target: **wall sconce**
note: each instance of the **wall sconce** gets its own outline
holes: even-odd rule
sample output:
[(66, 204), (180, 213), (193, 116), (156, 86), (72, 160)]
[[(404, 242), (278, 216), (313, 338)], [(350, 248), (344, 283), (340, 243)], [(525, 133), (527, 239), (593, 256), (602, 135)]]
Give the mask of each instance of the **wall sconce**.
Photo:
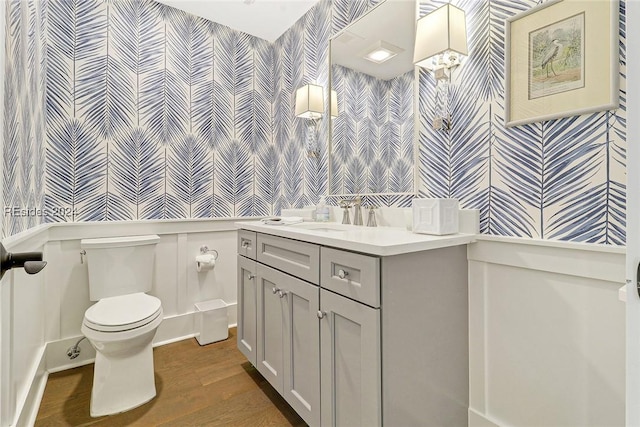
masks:
[(446, 4), (417, 20), (415, 47), (414, 52), (414, 64), (432, 71), (437, 82), (437, 91), (440, 107), (435, 116), (433, 126), (437, 130), (451, 130), (451, 118), (448, 111), (448, 104), (449, 82), (452, 69), (460, 64), (461, 56), (468, 56), (468, 51), (466, 29), (466, 19), (464, 11), (450, 4)]
[(416, 37), (414, 52), (414, 64), (421, 67), (431, 70), (454, 67), (460, 64), (460, 55), (467, 56), (468, 52), (466, 30), (466, 19), (464, 11), (450, 4), (446, 4), (441, 7), (417, 20)]
[(312, 122), (307, 131), (307, 157), (319, 158), (318, 135), (318, 124), (324, 113), (324, 94), (323, 87), (315, 84), (308, 84), (296, 90), (295, 113), (297, 117), (308, 119)]
[(295, 116), (302, 118), (317, 120), (321, 118), (324, 112), (324, 103), (323, 90), (322, 86), (312, 84), (308, 84), (296, 90)]

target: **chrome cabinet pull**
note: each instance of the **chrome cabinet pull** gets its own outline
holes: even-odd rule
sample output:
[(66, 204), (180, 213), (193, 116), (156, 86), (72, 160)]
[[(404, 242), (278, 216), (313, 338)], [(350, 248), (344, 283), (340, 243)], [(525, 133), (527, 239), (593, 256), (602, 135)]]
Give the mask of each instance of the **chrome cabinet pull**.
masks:
[(639, 263), (637, 268), (636, 277), (636, 284), (639, 297), (640, 295), (640, 263)]
[(349, 274), (348, 272), (342, 269), (339, 269), (338, 272), (338, 277), (342, 279), (345, 279)]
[(250, 244), (250, 241), (246, 240), (241, 243), (241, 247), (245, 249), (249, 248)]
[(279, 290), (278, 293), (279, 297), (281, 298), (285, 297), (288, 293), (288, 291), (284, 290)]
[(272, 293), (275, 294), (279, 292), (281, 290), (276, 287), (273, 287), (272, 289)]
[(86, 250), (81, 250), (80, 252), (80, 256), (81, 264), (84, 264), (84, 257), (86, 254)]
[(323, 319), (326, 315), (327, 313), (323, 311), (319, 310), (317, 313), (317, 317), (320, 319)]
[(248, 275), (248, 280), (252, 280), (255, 279), (256, 276), (250, 273)]

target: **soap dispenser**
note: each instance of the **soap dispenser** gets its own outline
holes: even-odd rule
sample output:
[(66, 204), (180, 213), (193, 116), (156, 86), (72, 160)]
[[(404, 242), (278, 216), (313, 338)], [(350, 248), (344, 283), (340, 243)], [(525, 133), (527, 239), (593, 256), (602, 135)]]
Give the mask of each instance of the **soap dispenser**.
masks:
[(330, 219), (330, 215), (329, 206), (327, 206), (325, 196), (321, 196), (319, 201), (316, 207), (316, 221), (321, 222), (328, 222)]

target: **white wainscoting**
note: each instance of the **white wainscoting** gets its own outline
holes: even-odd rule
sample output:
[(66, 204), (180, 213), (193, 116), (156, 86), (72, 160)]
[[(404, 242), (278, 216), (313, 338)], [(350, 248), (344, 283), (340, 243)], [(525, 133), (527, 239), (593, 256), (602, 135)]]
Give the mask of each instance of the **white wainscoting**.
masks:
[(625, 304), (618, 299), (618, 290), (625, 282), (625, 248), (594, 245), (482, 236), (477, 243), (469, 244), (470, 360), (470, 394), (469, 425), (473, 427), (518, 426), (625, 426)]
[[(0, 359), (2, 363), (0, 367), (0, 425), (28, 425), (21, 414), (30, 412), (34, 402), (40, 400), (38, 394), (42, 392), (46, 377), (43, 361), (44, 347), (45, 300), (44, 296), (45, 280), (42, 274), (30, 276), (22, 270), (11, 270), (5, 274), (0, 283)], [(10, 252), (41, 251), (46, 240), (41, 227), (4, 241), (5, 246)]]
[[(194, 303), (211, 299), (222, 299), (228, 304), (229, 326), (236, 325), (236, 281), (236, 228), (233, 222), (248, 220), (252, 218), (234, 218), (213, 220), (142, 221), (98, 223), (72, 223), (43, 225), (6, 239), (4, 243), (11, 252), (43, 251), (48, 264), (41, 274), (30, 276), (20, 270), (7, 272), (0, 285), (0, 426), (19, 425), (30, 425), (36, 415), (48, 373), (92, 363), (96, 353), (85, 339), (81, 344), (81, 356), (71, 361), (65, 351), (82, 337), (80, 329), (85, 310), (93, 303), (89, 299), (87, 265), (80, 262), (80, 239), (127, 235), (158, 234), (161, 239), (156, 250), (154, 285), (150, 293), (161, 299), (165, 316), (154, 341), (154, 345), (161, 345), (194, 336)], [(220, 253), (214, 270), (198, 273), (195, 267), (195, 258), (202, 244)]]
[[(624, 425), (624, 304), (618, 300), (618, 289), (624, 282), (624, 249), (592, 245), (480, 236), (478, 242), (469, 246), (470, 308), (470, 426), (607, 426)], [(233, 219), (222, 220), (164, 221), (44, 225), (4, 240), (10, 251), (44, 250), (48, 264), (41, 274), (30, 276), (21, 271), (9, 271), (0, 284), (0, 405), (0, 425), (29, 425), (36, 413), (48, 373), (92, 362), (94, 354), (86, 340), (81, 343), (82, 356), (70, 362), (65, 351), (81, 337), (80, 326), (84, 312), (89, 305), (86, 265), (80, 263), (80, 238), (156, 233), (161, 236), (155, 263), (155, 283), (152, 293), (162, 300), (166, 316), (154, 342), (157, 346), (194, 335), (194, 302), (220, 297), (230, 304), (229, 323), (236, 324), (236, 233)], [(213, 272), (196, 274), (193, 260), (202, 243), (218, 250), (221, 255)]]

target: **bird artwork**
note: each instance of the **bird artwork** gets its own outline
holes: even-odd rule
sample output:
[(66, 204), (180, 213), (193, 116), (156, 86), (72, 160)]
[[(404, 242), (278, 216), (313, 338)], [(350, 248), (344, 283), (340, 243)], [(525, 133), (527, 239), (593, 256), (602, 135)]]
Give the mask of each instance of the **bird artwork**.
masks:
[(546, 70), (546, 75), (549, 79), (549, 70), (550, 68), (554, 76), (558, 76), (553, 68), (553, 62), (557, 57), (560, 50), (562, 46), (558, 39), (553, 39), (552, 43), (545, 54), (541, 63), (541, 68)]

